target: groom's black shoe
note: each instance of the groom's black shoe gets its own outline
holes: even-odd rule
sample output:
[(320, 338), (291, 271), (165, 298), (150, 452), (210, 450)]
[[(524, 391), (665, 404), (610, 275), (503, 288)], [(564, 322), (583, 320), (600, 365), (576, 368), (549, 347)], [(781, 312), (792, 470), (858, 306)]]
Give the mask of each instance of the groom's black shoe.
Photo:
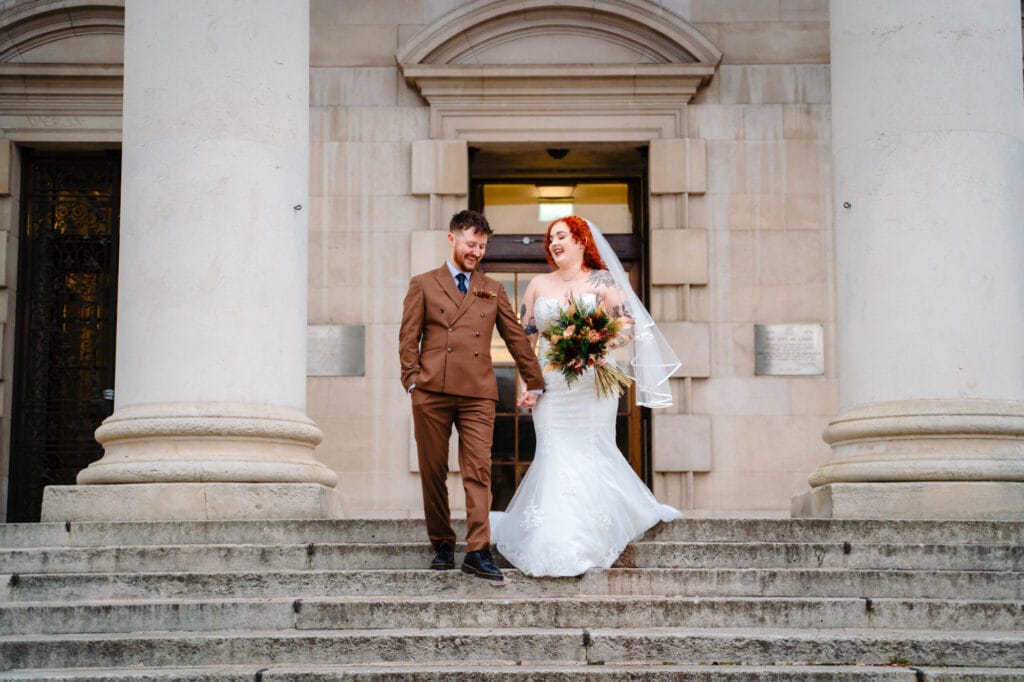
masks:
[(431, 570), (451, 570), (455, 568), (454, 553), (454, 546), (448, 543), (441, 543), (438, 547), (431, 563)]
[(487, 548), (466, 553), (461, 568), (463, 573), (474, 575), (478, 577), (490, 580), (503, 581), (503, 575), (499, 568), (493, 563), (493, 557)]

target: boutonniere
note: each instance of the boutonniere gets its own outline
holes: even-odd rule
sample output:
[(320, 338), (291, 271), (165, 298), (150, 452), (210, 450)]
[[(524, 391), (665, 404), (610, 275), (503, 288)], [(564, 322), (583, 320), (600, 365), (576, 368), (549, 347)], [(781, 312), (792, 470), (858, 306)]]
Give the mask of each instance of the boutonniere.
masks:
[(482, 299), (491, 300), (496, 298), (497, 296), (496, 292), (489, 291), (483, 289), (475, 288), (471, 291), (474, 295)]

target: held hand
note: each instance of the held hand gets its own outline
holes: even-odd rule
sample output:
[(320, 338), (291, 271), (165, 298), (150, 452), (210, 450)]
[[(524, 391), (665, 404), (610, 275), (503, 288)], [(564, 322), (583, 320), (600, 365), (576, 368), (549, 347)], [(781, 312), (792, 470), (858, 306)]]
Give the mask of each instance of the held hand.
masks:
[(538, 397), (535, 393), (527, 391), (523, 391), (517, 401), (517, 405), (523, 407), (531, 409), (536, 406)]
[(525, 396), (529, 393), (526, 383), (525, 383), (520, 376), (517, 383), (518, 387), (518, 397), (516, 402), (516, 406), (525, 407), (524, 400)]

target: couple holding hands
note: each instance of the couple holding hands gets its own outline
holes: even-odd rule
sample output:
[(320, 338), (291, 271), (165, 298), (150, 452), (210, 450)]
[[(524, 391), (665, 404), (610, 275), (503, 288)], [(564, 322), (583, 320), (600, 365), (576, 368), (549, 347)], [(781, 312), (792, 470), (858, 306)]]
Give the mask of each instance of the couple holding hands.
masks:
[[(529, 281), (518, 318), (502, 285), (477, 270), (492, 232), (484, 215), (467, 209), (452, 216), (448, 237), (452, 255), (440, 268), (412, 277), (404, 303), (399, 342), (402, 381), (411, 398), (428, 537), (435, 551), (431, 569), (455, 569), (455, 533), (451, 525), (447, 485), (449, 441), (453, 424), (459, 433), (459, 463), (466, 496), (467, 536), (462, 571), (488, 580), (504, 579), (490, 552), (491, 542), (514, 567), (531, 576), (571, 576), (612, 565), (627, 544), (659, 522), (679, 518), (679, 511), (659, 503), (630, 467), (615, 443), (615, 420), (620, 392), (629, 379), (636, 382), (637, 404), (657, 408), (672, 404), (667, 379), (680, 364), (630, 285), (619, 260), (597, 227), (576, 215), (556, 220), (546, 229), (545, 254), (552, 270)], [(532, 409), (537, 441), (534, 459), (505, 512), (490, 512), (491, 447), (498, 390), (490, 354), (491, 334), (496, 327), (515, 361), (520, 375), (519, 406)]]

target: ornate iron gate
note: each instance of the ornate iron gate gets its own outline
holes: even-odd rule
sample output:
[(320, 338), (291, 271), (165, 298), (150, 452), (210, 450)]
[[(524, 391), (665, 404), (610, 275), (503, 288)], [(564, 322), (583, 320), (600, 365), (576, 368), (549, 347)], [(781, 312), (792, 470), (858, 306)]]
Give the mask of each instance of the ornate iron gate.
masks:
[(44, 486), (72, 484), (80, 470), (103, 455), (92, 434), (113, 407), (117, 250), (120, 186), (120, 153), (115, 151), (55, 155), (23, 151), (22, 199), (10, 460), (11, 464), (8, 512), (8, 521), (38, 521)]

